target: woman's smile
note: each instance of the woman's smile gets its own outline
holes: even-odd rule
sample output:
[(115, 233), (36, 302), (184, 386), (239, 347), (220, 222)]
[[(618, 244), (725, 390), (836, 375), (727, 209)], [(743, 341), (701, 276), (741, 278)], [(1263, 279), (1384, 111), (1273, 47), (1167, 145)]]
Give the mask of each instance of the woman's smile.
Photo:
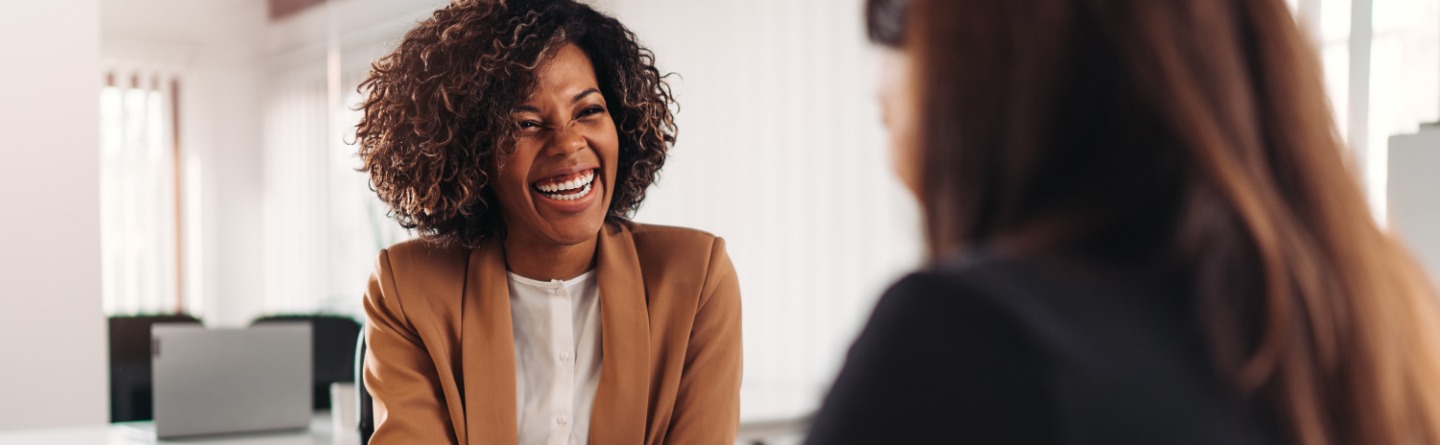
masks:
[(594, 204), (598, 195), (596, 184), (600, 176), (596, 174), (597, 169), (593, 167), (587, 167), (579, 171), (565, 172), (547, 177), (531, 184), (531, 193), (537, 197), (536, 202), (564, 213), (577, 213), (585, 210)]

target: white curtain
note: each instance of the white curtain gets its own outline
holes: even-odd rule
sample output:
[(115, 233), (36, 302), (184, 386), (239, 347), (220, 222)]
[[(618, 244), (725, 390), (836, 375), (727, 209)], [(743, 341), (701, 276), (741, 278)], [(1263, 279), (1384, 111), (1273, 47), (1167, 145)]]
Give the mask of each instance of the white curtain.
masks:
[(329, 215), (325, 210), (326, 192), (325, 181), (329, 173), (326, 165), (328, 117), (324, 77), (276, 84), (264, 107), (264, 229), (264, 310), (269, 313), (294, 313), (314, 311), (325, 294), (324, 279), (328, 265), (324, 258), (326, 225)]
[(272, 77), (271, 93), (266, 101), (264, 127), (264, 310), (268, 313), (336, 313), (361, 317), (360, 299), (379, 249), (408, 238), (410, 234), (386, 217), (384, 204), (368, 188), (368, 176), (356, 170), (360, 165), (355, 146), (350, 145), (360, 114), (353, 109), (361, 97), (354, 91), (365, 72), (362, 65), (341, 76), (337, 91), (330, 88), (322, 59)]
[(104, 85), (101, 92), (101, 201), (102, 301), (106, 314), (168, 313), (187, 309), (196, 310), (197, 299), (186, 305), (177, 300), (181, 285), (177, 249), (177, 203), (174, 90), (179, 81), (176, 73), (150, 67), (122, 66), (109, 69), (102, 73)]

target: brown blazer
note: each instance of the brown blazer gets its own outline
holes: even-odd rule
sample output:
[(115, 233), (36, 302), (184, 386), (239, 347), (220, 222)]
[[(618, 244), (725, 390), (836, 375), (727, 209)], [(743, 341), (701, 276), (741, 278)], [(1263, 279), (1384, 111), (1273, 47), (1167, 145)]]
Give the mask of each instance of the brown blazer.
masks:
[[(597, 265), (601, 317), (602, 367), (589, 431), (591, 445), (678, 444), (734, 444), (738, 421), (741, 368), (741, 313), (738, 283), (721, 238), (690, 229), (624, 223), (606, 224), (599, 235)], [(363, 381), (374, 398), (375, 429), (371, 444), (513, 444), (517, 443), (516, 370), (503, 246), (495, 241), (472, 249), (445, 247), (426, 241), (407, 241), (381, 251), (365, 297), (367, 349)]]

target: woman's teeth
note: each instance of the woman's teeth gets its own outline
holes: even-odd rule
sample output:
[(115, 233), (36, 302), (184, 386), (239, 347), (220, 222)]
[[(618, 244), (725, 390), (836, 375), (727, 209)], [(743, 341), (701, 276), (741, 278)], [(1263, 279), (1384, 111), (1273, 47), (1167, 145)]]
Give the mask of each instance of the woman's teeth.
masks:
[(549, 198), (562, 201), (567, 201), (579, 199), (587, 195), (592, 188), (594, 176), (594, 170), (576, 176), (564, 181), (536, 184), (535, 187), (541, 194)]
[(570, 194), (558, 194), (542, 193), (547, 197), (562, 201), (576, 200), (587, 195), (591, 189), (591, 185), (587, 183), (583, 187), (579, 192)]

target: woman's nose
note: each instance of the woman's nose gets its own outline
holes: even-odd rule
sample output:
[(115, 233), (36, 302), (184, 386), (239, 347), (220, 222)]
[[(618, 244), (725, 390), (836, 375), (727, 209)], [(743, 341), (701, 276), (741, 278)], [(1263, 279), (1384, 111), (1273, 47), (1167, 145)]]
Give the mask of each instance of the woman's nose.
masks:
[(547, 152), (552, 155), (567, 156), (579, 151), (588, 146), (588, 142), (583, 133), (573, 126), (566, 126), (558, 130), (556, 136), (548, 148)]

